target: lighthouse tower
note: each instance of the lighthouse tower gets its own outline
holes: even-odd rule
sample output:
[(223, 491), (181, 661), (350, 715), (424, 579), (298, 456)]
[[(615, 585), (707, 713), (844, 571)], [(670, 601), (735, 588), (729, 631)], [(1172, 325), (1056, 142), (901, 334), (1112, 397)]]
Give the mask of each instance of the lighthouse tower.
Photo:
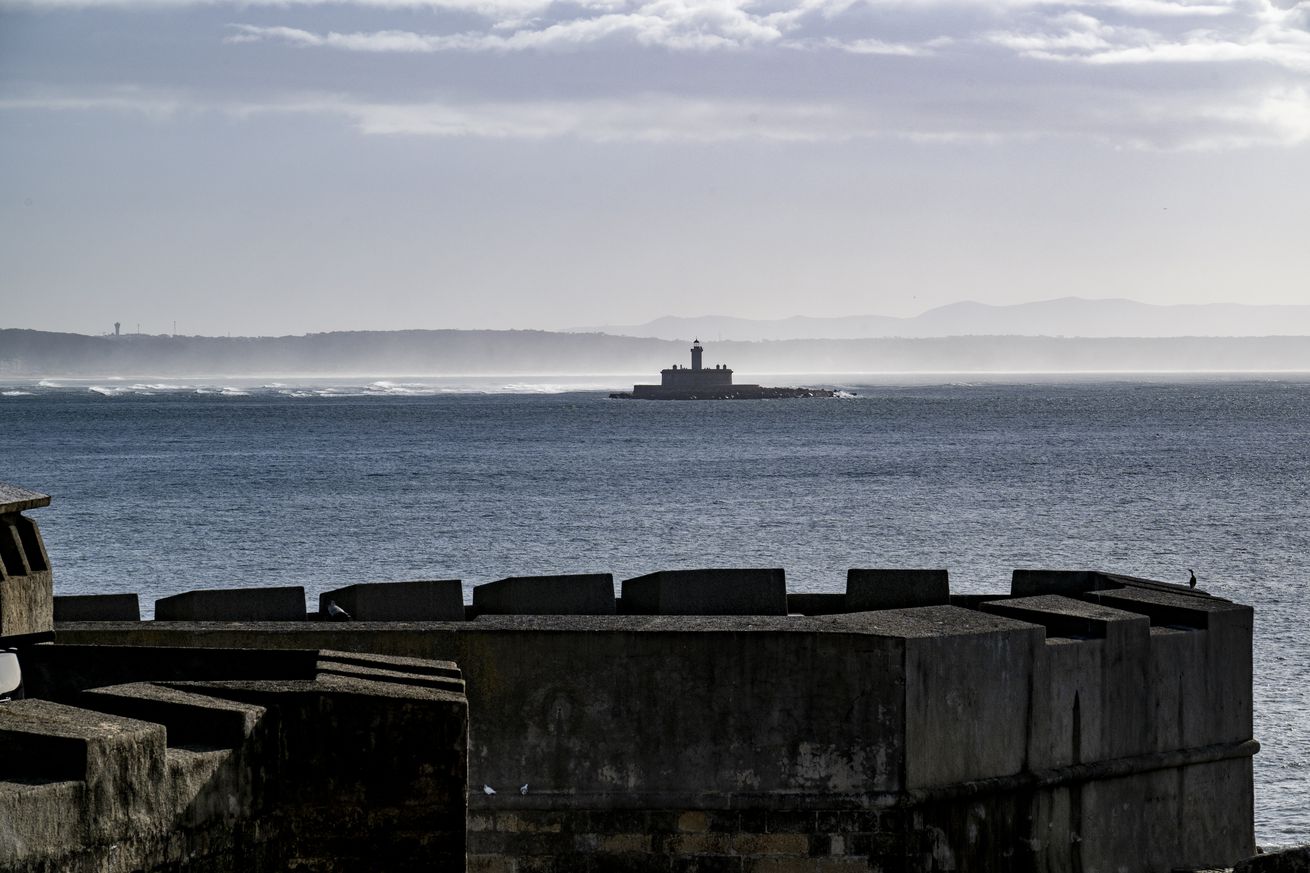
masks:
[(691, 368), (694, 372), (702, 369), (702, 358), (703, 348), (697, 337), (691, 349)]

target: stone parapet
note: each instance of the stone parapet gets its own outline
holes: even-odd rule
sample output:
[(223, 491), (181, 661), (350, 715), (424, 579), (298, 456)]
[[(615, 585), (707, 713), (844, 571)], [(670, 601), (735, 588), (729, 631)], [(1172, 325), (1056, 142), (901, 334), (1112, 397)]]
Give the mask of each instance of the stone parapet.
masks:
[(304, 588), (300, 586), (281, 586), (200, 590), (186, 592), (155, 600), (155, 616), (157, 620), (208, 621), (305, 621), (307, 614)]
[(540, 614), (616, 614), (613, 577), (610, 573), (518, 577), (512, 577), (476, 586), (473, 590), (473, 611), (480, 615), (513, 614), (521, 615)]
[(909, 569), (905, 568), (867, 569), (852, 568), (848, 572), (846, 587), (846, 611), (862, 611), (943, 605), (950, 605), (949, 573), (943, 569)]
[(139, 596), (134, 593), (122, 594), (76, 595), (56, 595), (53, 599), (54, 620), (58, 622), (73, 621), (135, 621), (140, 620)]
[(319, 618), (330, 618), (328, 604), (334, 603), (346, 612), (350, 619), (361, 621), (438, 621), (463, 620), (465, 611), (461, 582), (457, 580), (422, 580), (412, 581), (364, 583), (351, 585), (324, 592), (319, 596)]
[(625, 580), (622, 584), (622, 600), (626, 613), (645, 615), (786, 615), (788, 611), (785, 572), (781, 569), (713, 569), (661, 571)]

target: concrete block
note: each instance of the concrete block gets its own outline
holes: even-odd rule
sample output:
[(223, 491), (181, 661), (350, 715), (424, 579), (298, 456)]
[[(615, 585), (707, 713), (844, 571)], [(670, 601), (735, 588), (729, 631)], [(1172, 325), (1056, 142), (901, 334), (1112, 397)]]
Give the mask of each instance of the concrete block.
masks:
[(864, 569), (853, 568), (848, 571), (846, 594), (846, 606), (849, 611), (868, 611), (929, 606), (950, 605), (948, 571), (944, 569), (920, 569), (898, 568)]
[(165, 730), (162, 726), (43, 700), (28, 699), (5, 704), (0, 710), (0, 746), (6, 751), (0, 758), (0, 779), (27, 779), (37, 781), (84, 781), (91, 795), (119, 798), (112, 810), (102, 810), (92, 828), (109, 831), (116, 824), (149, 811), (158, 800), (152, 792), (130, 789), (131, 783), (144, 784), (158, 783), (164, 778)]
[(22, 512), (28, 510), (48, 506), (51, 501), (50, 496), (9, 484), (0, 482), (0, 515)]
[[(8, 514), (0, 513), (0, 637), (22, 636), (47, 633), (53, 630), (53, 579), (38, 527), (29, 519), (15, 512)], [(13, 499), (8, 507), (24, 506), (32, 502)], [(10, 488), (10, 497), (34, 493)]]
[(299, 586), (191, 591), (159, 599), (155, 604), (155, 619), (160, 621), (306, 621), (306, 610), (304, 588)]
[(1086, 592), (1117, 586), (1108, 582), (1102, 574), (1093, 571), (1079, 570), (1033, 569), (1015, 569), (1012, 574), (1011, 595), (1018, 597), (1048, 594), (1056, 594), (1074, 597)]
[(779, 568), (769, 569), (716, 569), (658, 571), (622, 582), (622, 594), (625, 610), (633, 614), (700, 615), (787, 615), (787, 596), (784, 570)]
[(473, 589), (473, 608), (479, 614), (519, 614), (523, 615), (574, 614), (609, 615), (616, 613), (613, 580), (611, 573), (516, 577), (511, 577), (477, 586)]
[(53, 631), (53, 580), (50, 572), (37, 572), (26, 575), (5, 577), (0, 572), (0, 637), (7, 637), (46, 633)]
[(1144, 646), (1149, 633), (1150, 619), (1137, 613), (1058, 595), (1039, 595), (1030, 597), (985, 601), (978, 606), (982, 611), (1040, 625), (1046, 628), (1048, 636), (1089, 639), (1106, 639), (1119, 633), (1124, 633), (1140, 637)]
[(84, 692), (76, 699), (79, 705), (87, 709), (165, 726), (168, 746), (197, 745), (213, 748), (239, 748), (251, 734), (264, 713), (263, 707), (192, 693), (146, 682), (92, 689)]
[(1194, 595), (1187, 591), (1171, 591), (1134, 587), (1100, 591), (1089, 594), (1087, 599), (1116, 608), (1128, 610), (1149, 616), (1155, 625), (1201, 629), (1209, 628), (1212, 617), (1241, 612), (1249, 609), (1221, 598)]
[(82, 595), (63, 595), (54, 597), (54, 621), (59, 622), (92, 621), (140, 621), (140, 614), (138, 593), (124, 594)]
[[(1041, 628), (1002, 617), (946, 606), (864, 614), (917, 619), (926, 634), (905, 640), (905, 788), (916, 789), (1009, 775), (1022, 771), (1027, 750), (1028, 707), (1035, 664), (1043, 651), (1044, 633)], [(997, 623), (987, 631), (986, 622)]]
[(424, 580), (419, 581), (362, 583), (323, 592), (319, 598), (319, 611), (322, 617), (327, 618), (329, 600), (334, 602), (357, 621), (463, 621), (465, 617), (461, 580)]

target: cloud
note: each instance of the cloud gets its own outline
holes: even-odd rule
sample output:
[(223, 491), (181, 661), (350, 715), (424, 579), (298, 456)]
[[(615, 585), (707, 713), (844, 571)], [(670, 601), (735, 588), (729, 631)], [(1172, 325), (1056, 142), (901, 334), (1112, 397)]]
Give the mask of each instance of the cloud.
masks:
[[(1226, 3), (1159, 0), (858, 0), (454, 0), (439, 1), (473, 14), (425, 16), (378, 14), (350, 18), (381, 27), (346, 31), (324, 27), (325, 15), (295, 12), (306, 0), (288, 0), (275, 15), (207, 32), (214, 54), (240, 55), (238, 66), (264, 72), (257, 80), (193, 82), (195, 107), (167, 89), (177, 80), (161, 81), (159, 95), (104, 91), (99, 103), (76, 92), (32, 104), (32, 95), (13, 96), (4, 108), (119, 111), (163, 117), (194, 111), (245, 117), (290, 113), (337, 118), (365, 135), (508, 138), (570, 137), (601, 142), (843, 141), (884, 136), (924, 143), (988, 143), (1062, 137), (1142, 149), (1213, 149), (1306, 143), (1306, 72), (1310, 70), (1310, 1), (1236, 0)], [(317, 59), (324, 51), (377, 55), (356, 68)], [(561, 58), (592, 53), (583, 66)], [(435, 97), (430, 82), (443, 83)]]
[(428, 34), (394, 30), (346, 33), (332, 32), (320, 33), (284, 26), (229, 25), (234, 32), (224, 39), (229, 44), (276, 42), (303, 47), (324, 47), (356, 52), (387, 53), (488, 52), (573, 49), (610, 40), (626, 40), (642, 46), (681, 50), (741, 49), (770, 44), (805, 50), (833, 49), (856, 54), (914, 57), (926, 56), (950, 40), (935, 40), (922, 44), (897, 43), (871, 38), (840, 39), (829, 37), (814, 39), (785, 39), (783, 28), (768, 20), (726, 14), (665, 17), (645, 11), (633, 14), (613, 14), (552, 24), (538, 29), (520, 29), (507, 34), (495, 32), (462, 32), (451, 34)]
[(73, 112), (86, 111), (110, 112), (143, 116), (156, 120), (163, 120), (173, 117), (194, 104), (191, 100), (174, 95), (131, 88), (125, 88), (90, 94), (74, 94), (53, 92), (48, 89), (25, 95), (7, 97), (0, 95), (0, 112), (11, 111)]
[(874, 106), (848, 101), (711, 99), (652, 93), (617, 99), (522, 101), (472, 101), (450, 98), (408, 102), (371, 101), (340, 94), (291, 94), (264, 101), (206, 101), (170, 94), (37, 95), (25, 97), (0, 97), (0, 111), (103, 111), (165, 118), (177, 113), (214, 113), (243, 120), (293, 115), (340, 119), (364, 135), (522, 140), (573, 139), (597, 143), (661, 143), (706, 144), (731, 142), (828, 143), (881, 139), (943, 145), (970, 144), (999, 145), (1008, 142), (1063, 138), (1100, 141), (1107, 146), (1166, 151), (1225, 150), (1265, 146), (1299, 146), (1310, 142), (1310, 91), (1303, 87), (1253, 90), (1206, 102), (1145, 97), (1114, 106), (1070, 106), (1060, 116), (1031, 117), (983, 113), (967, 118), (948, 111), (934, 112), (921, 106)]
[(495, 32), (463, 32), (451, 34), (425, 34), (395, 30), (347, 33), (320, 33), (284, 26), (231, 25), (236, 32), (226, 38), (229, 43), (275, 41), (303, 47), (325, 47), (357, 52), (389, 53), (496, 52), (574, 48), (610, 40), (629, 40), (640, 45), (682, 50), (695, 49), (738, 48), (778, 41), (783, 32), (765, 22), (720, 11), (700, 13), (672, 18), (650, 13), (610, 14), (550, 24), (538, 29), (520, 29), (507, 34)]
[[(47, 9), (116, 8), (148, 11), (197, 7), (234, 7), (244, 9), (267, 7), (291, 10), (319, 7), (359, 7), (377, 10), (441, 10), (473, 12), (492, 18), (515, 17), (542, 12), (558, 6), (587, 10), (608, 9), (618, 12), (632, 7), (623, 0), (514, 0), (0, 0), (0, 9)], [(1228, 0), (1224, 2), (1177, 0), (792, 0), (778, 11), (784, 16), (816, 8), (830, 11), (857, 8), (892, 10), (898, 14), (911, 15), (955, 10), (972, 13), (1005, 14), (1035, 9), (1085, 9), (1110, 11), (1145, 17), (1189, 18), (1231, 15), (1260, 0)], [(716, 0), (705, 0), (687, 5), (706, 7), (721, 4)], [(768, 5), (764, 3), (742, 2), (735, 5), (743, 8)]]
[[(938, 38), (919, 44), (895, 43), (873, 38), (861, 38), (846, 40), (829, 37), (818, 43), (823, 47), (860, 55), (882, 55), (908, 57), (923, 57), (933, 54), (937, 48), (950, 44), (950, 38)], [(798, 47), (811, 47), (813, 44), (802, 41), (792, 41)]]
[(526, 7), (520, 5), (490, 17), (485, 28), (451, 33), (422, 33), (411, 31), (318, 32), (295, 27), (233, 24), (226, 43), (278, 42), (295, 46), (382, 53), (493, 52), (532, 50), (567, 50), (605, 42), (621, 41), (643, 46), (679, 50), (739, 49), (785, 43), (792, 47), (836, 47), (857, 53), (915, 55), (923, 49), (865, 37), (840, 42), (830, 37), (810, 40), (784, 40), (810, 18), (831, 17), (849, 5), (849, 0), (797, 0), (772, 8), (762, 7), (753, 0), (644, 0), (632, 3), (569, 7), (566, 11), (556, 10), (555, 21), (540, 13), (525, 17)]
[(1310, 3), (1300, 2), (1284, 9), (1262, 0), (1226, 27), (1195, 28), (1173, 33), (1139, 27), (1111, 25), (1083, 11), (1054, 16), (1028, 29), (993, 31), (981, 35), (983, 40), (1032, 59), (1100, 66), (1162, 64), (1223, 64), (1233, 62), (1250, 62), (1277, 66), (1298, 73), (1310, 72), (1310, 33), (1306, 28), (1310, 12)]
[[(394, 29), (349, 32), (323, 31), (288, 25), (231, 24), (228, 44), (271, 42), (294, 46), (376, 53), (503, 52), (527, 50), (576, 50), (599, 43), (618, 42), (675, 50), (729, 50), (776, 46), (806, 50), (834, 50), (852, 54), (915, 57), (934, 55), (947, 46), (992, 45), (1030, 59), (1104, 65), (1140, 63), (1259, 61), (1304, 71), (1310, 40), (1304, 25), (1305, 0), (1285, 10), (1268, 0), (1233, 0), (1229, 4), (1149, 0), (976, 0), (966, 7), (953, 0), (922, 0), (915, 6), (903, 0), (683, 0), (583, 0), (565, 5), (539, 0), (429, 0), (434, 6), (444, 3), (484, 16), (484, 27), (444, 33)], [(877, 11), (908, 22), (921, 19), (942, 29), (910, 41), (867, 30)], [(980, 15), (1008, 26), (972, 31), (968, 23)], [(1155, 27), (1125, 22), (1152, 19)], [(1212, 23), (1207, 29), (1196, 28), (1198, 20)]]

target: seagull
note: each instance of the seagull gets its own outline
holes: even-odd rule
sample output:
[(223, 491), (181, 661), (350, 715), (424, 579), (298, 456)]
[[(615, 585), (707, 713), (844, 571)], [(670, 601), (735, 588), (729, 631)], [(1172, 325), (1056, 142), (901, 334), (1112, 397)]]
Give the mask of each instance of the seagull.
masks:
[(489, 796), (494, 795), (497, 793), (491, 786), (484, 784), (483, 788), (484, 794)]
[(1197, 579), (1193, 570), (1189, 569), (1189, 573), (1190, 577), (1188, 583), (1191, 588), (1195, 588), (1197, 583)]
[(525, 783), (519, 788), (519, 792), (521, 795), (525, 795), (528, 793), (529, 785)]
[(327, 607), (327, 612), (330, 619), (339, 621), (351, 619), (351, 615), (341, 607), (334, 601), (329, 600)]

